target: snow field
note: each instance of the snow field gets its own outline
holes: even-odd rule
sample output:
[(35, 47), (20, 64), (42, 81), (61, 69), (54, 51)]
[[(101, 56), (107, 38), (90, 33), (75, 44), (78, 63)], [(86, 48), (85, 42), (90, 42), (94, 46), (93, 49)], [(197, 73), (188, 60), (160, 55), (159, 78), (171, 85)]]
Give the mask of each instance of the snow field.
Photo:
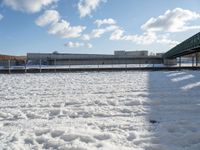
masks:
[(1, 86), (0, 87), (0, 149), (26, 149), (48, 149), (71, 150), (164, 150), (200, 150), (200, 101), (199, 97), (200, 81), (199, 72), (191, 71), (182, 71), (180, 72), (102, 72), (97, 73), (41, 74), (7, 75), (0, 75)]

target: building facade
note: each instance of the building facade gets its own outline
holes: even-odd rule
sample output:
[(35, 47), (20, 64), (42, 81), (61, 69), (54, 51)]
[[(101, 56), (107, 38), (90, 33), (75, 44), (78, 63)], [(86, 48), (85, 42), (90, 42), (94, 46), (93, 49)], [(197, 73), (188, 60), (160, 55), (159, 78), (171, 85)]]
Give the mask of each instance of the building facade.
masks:
[(143, 50), (141, 51), (115, 51), (114, 54), (116, 56), (133, 56), (137, 57), (148, 56), (148, 51), (147, 50)]
[(54, 53), (28, 53), (27, 56), (28, 63), (31, 65), (40, 65), (38, 64), (47, 65), (95, 65), (114, 64), (161, 64), (162, 62), (162, 58), (158, 56), (148, 56), (148, 51), (127, 52), (126, 51), (124, 56), (123, 52), (121, 52), (117, 51), (113, 54), (115, 55), (91, 54), (74, 54)]

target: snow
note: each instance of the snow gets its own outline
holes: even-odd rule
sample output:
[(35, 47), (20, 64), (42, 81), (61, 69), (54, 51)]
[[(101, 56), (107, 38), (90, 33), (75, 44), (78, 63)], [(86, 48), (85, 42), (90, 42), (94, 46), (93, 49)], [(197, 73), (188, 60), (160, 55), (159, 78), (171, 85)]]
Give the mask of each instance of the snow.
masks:
[(77, 73), (33, 74), (22, 74), (0, 75), (0, 149), (16, 150), (41, 149), (76, 150), (184, 150), (199, 150), (200, 148), (200, 85), (200, 77), (198, 71), (162, 71), (158, 72), (109, 72)]

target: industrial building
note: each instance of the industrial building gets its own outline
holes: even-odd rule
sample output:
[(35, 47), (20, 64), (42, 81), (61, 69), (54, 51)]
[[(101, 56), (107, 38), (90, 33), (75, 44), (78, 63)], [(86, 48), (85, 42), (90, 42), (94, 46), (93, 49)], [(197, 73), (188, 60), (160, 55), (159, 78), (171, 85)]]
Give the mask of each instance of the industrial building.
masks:
[(27, 56), (28, 63), (34, 65), (40, 64), (45, 65), (94, 65), (113, 64), (161, 64), (162, 62), (162, 57), (158, 56), (148, 56), (148, 51), (115, 51), (114, 55), (98, 54), (67, 54), (55, 52), (51, 53), (28, 53)]
[(115, 51), (114, 54), (116, 56), (136, 56), (134, 57), (140, 56), (138, 57), (143, 56), (148, 56), (148, 51), (146, 50), (142, 50), (144, 51)]
[(4, 55), (0, 54), (0, 66), (2, 66), (6, 67), (10, 65), (13, 66), (21, 65), (25, 63), (26, 57), (24, 56), (18, 56)]

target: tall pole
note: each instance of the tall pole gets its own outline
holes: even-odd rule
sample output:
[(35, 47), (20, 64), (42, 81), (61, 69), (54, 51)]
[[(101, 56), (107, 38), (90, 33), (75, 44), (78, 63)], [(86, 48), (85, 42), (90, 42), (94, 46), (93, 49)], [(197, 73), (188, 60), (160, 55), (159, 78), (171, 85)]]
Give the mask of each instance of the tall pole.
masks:
[(181, 67), (181, 55), (179, 58), (179, 67)]

